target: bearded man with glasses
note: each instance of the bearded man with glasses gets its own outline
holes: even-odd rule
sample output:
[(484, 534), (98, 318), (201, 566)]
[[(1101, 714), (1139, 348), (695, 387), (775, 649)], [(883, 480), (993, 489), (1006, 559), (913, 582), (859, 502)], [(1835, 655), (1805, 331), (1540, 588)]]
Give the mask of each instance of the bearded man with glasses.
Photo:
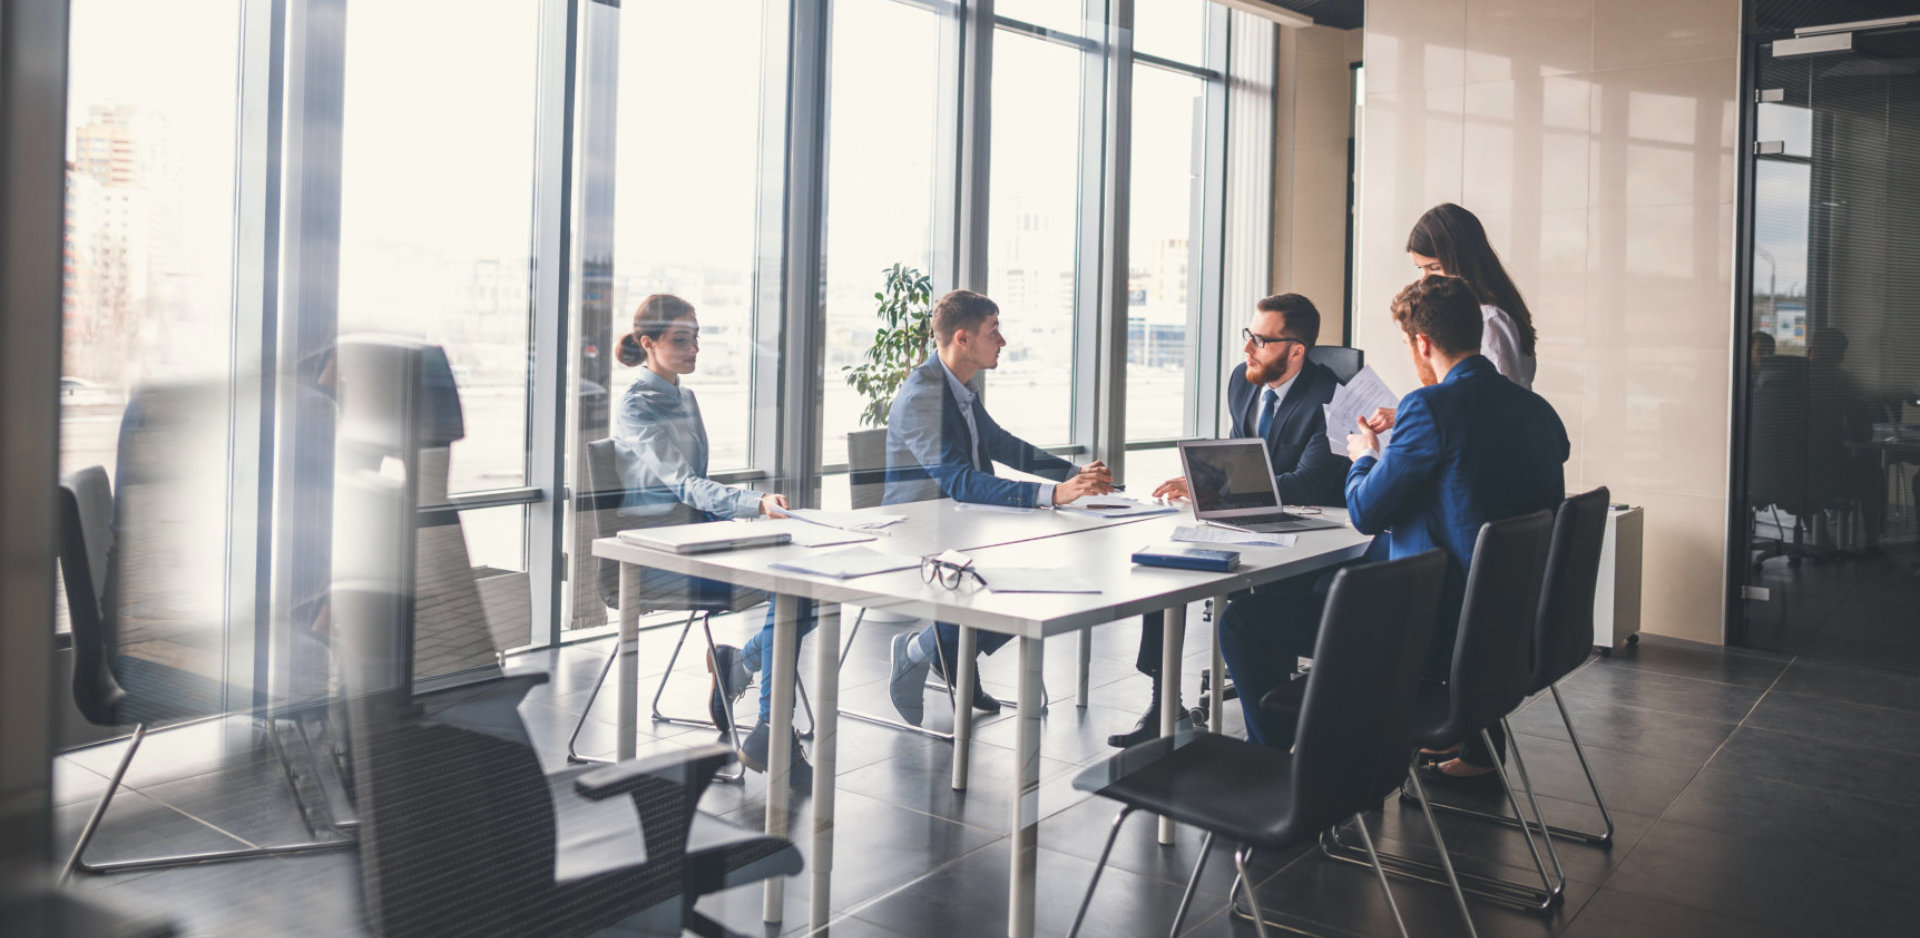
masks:
[[(1232, 437), (1265, 439), (1280, 496), (1287, 506), (1344, 506), (1343, 482), (1351, 463), (1345, 455), (1333, 453), (1327, 442), (1323, 406), (1330, 402), (1340, 381), (1330, 369), (1309, 360), (1308, 353), (1318, 339), (1321, 315), (1308, 298), (1297, 294), (1282, 294), (1258, 300), (1252, 322), (1241, 331), (1245, 361), (1236, 367), (1226, 389)], [(1164, 627), (1160, 613), (1145, 615), (1135, 668), (1152, 680), (1151, 702), (1132, 730), (1108, 737), (1108, 744), (1121, 749), (1158, 736), (1161, 701), (1160, 669)], [(1188, 498), (1186, 479), (1170, 479), (1155, 490), (1155, 497)]]

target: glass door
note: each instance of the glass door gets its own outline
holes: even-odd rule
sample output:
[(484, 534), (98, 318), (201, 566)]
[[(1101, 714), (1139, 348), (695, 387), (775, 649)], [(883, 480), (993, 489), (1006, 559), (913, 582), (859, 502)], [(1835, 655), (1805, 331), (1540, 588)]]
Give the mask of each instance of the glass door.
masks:
[(1755, 647), (1920, 672), (1920, 525), (1916, 516), (1920, 487), (1920, 265), (1920, 158), (1920, 23), (1868, 31), (1812, 30), (1762, 46), (1757, 60), (1752, 161), (1750, 331), (1747, 336), (1744, 443), (1743, 576), (1734, 635)]

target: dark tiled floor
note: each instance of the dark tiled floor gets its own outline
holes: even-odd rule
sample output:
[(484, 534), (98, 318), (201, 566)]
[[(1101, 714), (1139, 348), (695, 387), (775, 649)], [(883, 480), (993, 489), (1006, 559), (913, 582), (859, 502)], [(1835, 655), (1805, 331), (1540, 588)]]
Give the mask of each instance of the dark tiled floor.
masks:
[[(1472, 902), (1481, 936), (1642, 936), (1911, 935), (1920, 900), (1910, 887), (1920, 868), (1920, 676), (1852, 664), (1649, 639), (1608, 659), (1595, 659), (1564, 683), (1564, 697), (1617, 824), (1611, 847), (1557, 844), (1571, 884), (1552, 915), (1530, 915)], [(842, 937), (987, 936), (1004, 932), (1012, 721), (1003, 715), (978, 722), (972, 790), (951, 792), (949, 745), (847, 720), (841, 723), (833, 934)], [(153, 734), (94, 844), (95, 859), (287, 842), (305, 836), (287, 788), (254, 727), (237, 718)], [(1106, 755), (1105, 734), (1131, 726), (1147, 690), (1131, 669), (1137, 628), (1117, 625), (1095, 633), (1091, 708), (1073, 707), (1074, 640), (1050, 643), (1046, 671), (1054, 696), (1043, 725), (1039, 926), (1042, 935), (1065, 934), (1115, 814), (1112, 805), (1072, 790), (1074, 773)], [(79, 885), (172, 914), (194, 935), (361, 935), (357, 859), (342, 853), (80, 879)], [(1262, 907), (1286, 924), (1334, 936), (1396, 933), (1371, 872), (1335, 862), (1311, 847), (1252, 859)], [(1135, 817), (1121, 833), (1084, 935), (1164, 935), (1201, 840), (1184, 829), (1170, 848), (1157, 845), (1151, 820)], [(516, 658), (509, 670), (551, 673), (518, 707), (545, 769), (557, 770), (609, 646), (596, 642)], [(1602, 822), (1552, 699), (1539, 699), (1512, 718), (1517, 740), (1550, 821), (1595, 830)], [(1461, 868), (1521, 879), (1534, 875), (1530, 856), (1515, 832), (1444, 814), (1441, 829)], [(123, 749), (117, 741), (63, 757), (56, 768), (57, 829), (69, 845)], [(1190, 936), (1252, 936), (1251, 924), (1224, 911), (1233, 874), (1230, 853), (1215, 847), (1185, 926)], [(867, 626), (844, 668), (842, 705), (886, 712), (885, 647), (894, 627)], [(757, 888), (706, 898), (701, 909), (749, 935), (805, 929), (805, 878), (789, 885), (784, 928), (761, 928)], [(1416, 935), (1465, 934), (1448, 894), (1424, 884), (1395, 880), (1399, 909)], [(1381, 849), (1432, 857), (1432, 839), (1416, 809), (1392, 797), (1367, 819)], [(737, 822), (756, 825), (765, 808), (762, 776), (740, 785), (715, 785), (702, 807)], [(703, 711), (705, 667), (693, 645), (673, 672), (664, 706), (683, 714)], [(596, 756), (613, 750), (613, 697), (605, 695), (589, 711), (580, 749)], [(711, 733), (644, 720), (642, 752), (704, 743)], [(643, 636), (649, 698), (678, 631), (668, 628)], [(485, 688), (447, 694), (429, 707), (448, 716), (485, 710)], [(993, 690), (1011, 694), (1012, 654), (985, 659), (982, 676)], [(1193, 627), (1187, 649), (1190, 671), (1205, 660), (1205, 630)], [(721, 641), (739, 641), (756, 622), (718, 623)], [(1502, 800), (1460, 793), (1445, 797), (1506, 813)], [(796, 800), (795, 831), (809, 829), (810, 802)], [(946, 725), (944, 706), (929, 696), (929, 724)], [(1229, 703), (1225, 729), (1238, 732), (1239, 710)]]

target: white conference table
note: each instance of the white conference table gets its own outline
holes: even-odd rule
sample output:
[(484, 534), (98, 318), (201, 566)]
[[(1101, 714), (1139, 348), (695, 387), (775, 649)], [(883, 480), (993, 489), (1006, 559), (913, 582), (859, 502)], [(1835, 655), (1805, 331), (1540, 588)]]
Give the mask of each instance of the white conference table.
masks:
[[(770, 564), (824, 549), (791, 545), (701, 554), (674, 554), (607, 537), (593, 541), (593, 555), (620, 562), (619, 758), (632, 758), (637, 746), (639, 570), (651, 568), (721, 581), (776, 594), (766, 831), (785, 837), (789, 823), (787, 774), (790, 758), (800, 599), (817, 602), (816, 642), (823, 648), (839, 649), (841, 603), (960, 625), (956, 683), (953, 786), (963, 790), (968, 782), (972, 721), (971, 700), (978, 628), (1018, 637), (1019, 666), (1008, 925), (1011, 938), (1033, 935), (1037, 849), (1043, 642), (1050, 636), (1089, 628), (1154, 611), (1165, 611), (1162, 732), (1171, 734), (1177, 721), (1186, 605), (1210, 597), (1221, 610), (1229, 594), (1358, 559), (1371, 539), (1348, 527), (1302, 532), (1293, 548), (1238, 547), (1242, 562), (1231, 572), (1210, 572), (1134, 566), (1129, 557), (1139, 547), (1168, 542), (1176, 525), (1193, 523), (1188, 511), (1128, 520), (1049, 510), (1016, 513), (983, 510), (944, 499), (867, 510), (875, 514), (906, 516), (884, 536), (860, 546), (915, 558), (950, 548), (965, 551), (982, 568), (1013, 566), (1067, 570), (1102, 589), (1099, 593), (995, 593), (964, 582), (958, 590), (927, 583), (917, 568), (844, 580), (772, 569)], [(810, 924), (817, 931), (829, 922), (838, 714), (838, 654), (820, 653), (811, 693), (815, 710), (813, 827), (810, 854)], [(781, 920), (784, 882), (776, 878), (766, 883), (762, 917), (769, 923)], [(1215, 675), (1222, 674), (1217, 628), (1212, 646)], [(1214, 681), (1211, 713), (1220, 714), (1221, 681)], [(1172, 824), (1162, 819), (1160, 840), (1171, 843)]]

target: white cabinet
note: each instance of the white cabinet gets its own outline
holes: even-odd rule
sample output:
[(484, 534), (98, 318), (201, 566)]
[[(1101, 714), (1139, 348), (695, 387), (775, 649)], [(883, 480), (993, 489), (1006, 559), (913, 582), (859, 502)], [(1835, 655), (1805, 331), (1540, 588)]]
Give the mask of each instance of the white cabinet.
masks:
[(1618, 647), (1636, 642), (1640, 628), (1644, 508), (1609, 509), (1595, 594), (1594, 625), (1594, 642), (1603, 655)]

